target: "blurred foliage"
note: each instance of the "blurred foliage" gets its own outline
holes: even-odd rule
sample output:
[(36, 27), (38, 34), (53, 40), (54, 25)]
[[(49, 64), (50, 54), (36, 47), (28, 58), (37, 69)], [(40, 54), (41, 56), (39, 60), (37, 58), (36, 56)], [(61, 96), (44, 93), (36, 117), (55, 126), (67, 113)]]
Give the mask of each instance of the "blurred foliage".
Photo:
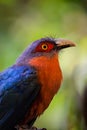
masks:
[(28, 44), (37, 39), (47, 36), (51, 36), (56, 38), (61, 37), (70, 39), (78, 44), (76, 48), (70, 48), (65, 50), (61, 53), (60, 54), (60, 62), (64, 77), (64, 80), (60, 90), (56, 96), (55, 95), (54, 99), (49, 107), (41, 117), (36, 121), (35, 125), (39, 127), (45, 127), (49, 129), (47, 130), (82, 130), (84, 129), (84, 125), (81, 108), (82, 108), (81, 97), (82, 99), (82, 94), (84, 87), (82, 87), (86, 84), (87, 80), (86, 76), (87, 76), (87, 41), (87, 0), (43, 0), (45, 1), (37, 0), (38, 1), (32, 0), (0, 0), (0, 56), (1, 60), (0, 65), (0, 70), (2, 70), (15, 63), (15, 59), (20, 55), (24, 48), (28, 46)]

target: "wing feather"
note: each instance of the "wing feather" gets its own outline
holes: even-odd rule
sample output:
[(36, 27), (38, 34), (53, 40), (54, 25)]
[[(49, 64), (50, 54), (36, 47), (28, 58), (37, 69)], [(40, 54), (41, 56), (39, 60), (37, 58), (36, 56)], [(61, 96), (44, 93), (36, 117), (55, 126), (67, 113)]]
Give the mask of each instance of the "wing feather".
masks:
[(10, 130), (23, 119), (27, 111), (30, 107), (32, 103), (35, 99), (40, 89), (40, 85), (39, 85), (37, 77), (37, 73), (35, 69), (31, 67), (27, 66), (13, 66), (4, 71), (5, 72), (0, 73), (0, 129), (5, 130)]

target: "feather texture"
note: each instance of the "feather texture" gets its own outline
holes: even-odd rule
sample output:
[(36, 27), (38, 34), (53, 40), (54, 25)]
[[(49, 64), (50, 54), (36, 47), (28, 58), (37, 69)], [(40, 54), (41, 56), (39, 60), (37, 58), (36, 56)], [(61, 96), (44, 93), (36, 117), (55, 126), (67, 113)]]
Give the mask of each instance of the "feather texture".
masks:
[(20, 123), (24, 117), (26, 113), (29, 109), (33, 101), (36, 97), (40, 89), (40, 86), (37, 81), (37, 74), (35, 69), (31, 67), (27, 66), (18, 66), (14, 65), (6, 70), (4, 72), (0, 73), (0, 129), (3, 130), (11, 130), (15, 125)]

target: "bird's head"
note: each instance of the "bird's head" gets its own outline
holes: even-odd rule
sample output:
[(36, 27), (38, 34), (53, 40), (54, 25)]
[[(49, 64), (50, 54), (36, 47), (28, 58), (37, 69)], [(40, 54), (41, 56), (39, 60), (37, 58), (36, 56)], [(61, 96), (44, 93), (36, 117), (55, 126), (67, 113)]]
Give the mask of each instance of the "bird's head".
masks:
[[(23, 65), (27, 65), (32, 66), (36, 69), (38, 73), (38, 77), (39, 81), (42, 85), (43, 86), (41, 90), (41, 93), (45, 92), (43, 91), (47, 92), (47, 94), (46, 92), (44, 99), (45, 97), (49, 97), (51, 98), (47, 100), (49, 101), (47, 102), (51, 102), (49, 100), (52, 99), (53, 96), (57, 91), (61, 83), (62, 79), (62, 74), (61, 69), (59, 64), (58, 55), (59, 51), (65, 48), (74, 46), (76, 45), (72, 42), (68, 40), (62, 39), (43, 38), (43, 39), (38, 40), (32, 43), (23, 53), (19, 58), (20, 59), (18, 59), (16, 64)], [(48, 90), (47, 88), (47, 91), (45, 86), (49, 86), (48, 87), (50, 91), (49, 94), (51, 94), (52, 95), (48, 95)]]
[(30, 63), (28, 62), (32, 59), (43, 57), (46, 57), (50, 59), (54, 56), (58, 54), (61, 49), (62, 51), (62, 49), (75, 46), (75, 44), (71, 41), (64, 39), (58, 38), (60, 39), (47, 38), (43, 38), (41, 39), (40, 39), (36, 41), (35, 41), (30, 45), (29, 46), (18, 59), (17, 62), (18, 63), (22, 64), (23, 63), (27, 63), (25, 64)]

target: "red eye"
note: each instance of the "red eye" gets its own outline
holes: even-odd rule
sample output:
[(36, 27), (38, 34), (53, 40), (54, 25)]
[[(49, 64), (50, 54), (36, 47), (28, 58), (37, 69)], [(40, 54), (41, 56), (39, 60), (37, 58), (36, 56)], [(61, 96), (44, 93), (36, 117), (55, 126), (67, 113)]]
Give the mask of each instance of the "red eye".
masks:
[(33, 52), (49, 52), (54, 48), (54, 44), (45, 42), (36, 47), (35, 51)]

